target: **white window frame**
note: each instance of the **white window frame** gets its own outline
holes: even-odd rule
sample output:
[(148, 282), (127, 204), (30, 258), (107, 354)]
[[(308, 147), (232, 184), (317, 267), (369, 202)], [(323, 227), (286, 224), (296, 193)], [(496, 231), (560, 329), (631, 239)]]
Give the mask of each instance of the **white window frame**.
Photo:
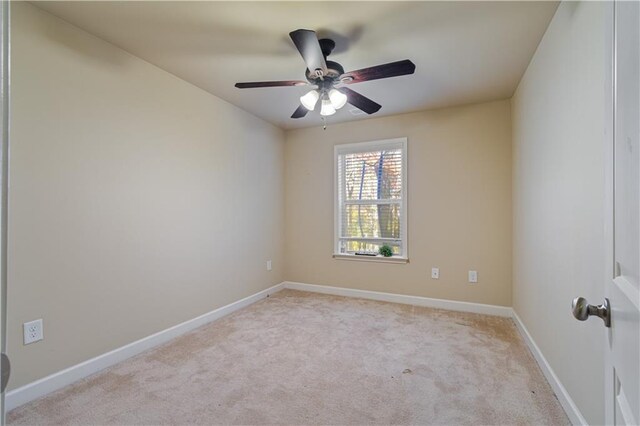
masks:
[[(407, 137), (336, 145), (334, 147), (334, 242), (333, 257), (337, 259), (346, 260), (371, 261), (395, 263), (408, 263), (408, 245), (407, 232), (408, 224), (407, 205), (408, 183), (407, 160), (408, 156), (407, 143)], [(338, 163), (339, 155), (353, 153), (379, 150), (384, 149), (396, 149), (401, 148), (403, 153), (402, 158), (402, 190), (400, 220), (402, 225), (400, 238), (402, 250), (401, 254), (386, 258), (380, 255), (376, 256), (361, 256), (353, 254), (340, 253), (341, 207), (341, 197), (339, 185), (339, 165)]]

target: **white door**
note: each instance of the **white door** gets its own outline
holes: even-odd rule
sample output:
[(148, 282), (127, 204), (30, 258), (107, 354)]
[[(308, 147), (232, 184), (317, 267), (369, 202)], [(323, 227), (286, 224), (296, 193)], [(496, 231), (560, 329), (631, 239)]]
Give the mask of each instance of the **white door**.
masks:
[(618, 1), (613, 4), (613, 113), (613, 135), (612, 166), (613, 181), (611, 186), (612, 223), (608, 237), (612, 244), (609, 270), (611, 274), (606, 283), (605, 295), (610, 302), (611, 316), (611, 325), (607, 333), (607, 345), (605, 357), (606, 379), (606, 423), (617, 425), (638, 425), (640, 421), (640, 224), (640, 18), (640, 3), (636, 1)]

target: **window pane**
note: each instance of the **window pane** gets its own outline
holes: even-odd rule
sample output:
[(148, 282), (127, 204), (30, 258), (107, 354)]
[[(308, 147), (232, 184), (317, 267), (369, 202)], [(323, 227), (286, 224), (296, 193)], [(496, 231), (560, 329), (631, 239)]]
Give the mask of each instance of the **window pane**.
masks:
[(377, 205), (345, 205), (345, 211), (344, 209), (341, 237), (388, 238), (400, 238), (400, 204), (379, 204)]
[[(342, 241), (340, 253), (354, 253), (358, 252), (363, 253), (378, 253), (380, 247), (383, 243), (363, 241), (349, 241)], [(400, 255), (401, 251), (399, 243), (385, 243), (392, 248), (394, 255)]]
[(402, 152), (399, 148), (392, 150), (382, 150), (367, 152), (344, 154), (342, 172), (344, 174), (341, 180), (344, 184), (345, 200), (372, 200), (399, 199), (402, 195)]

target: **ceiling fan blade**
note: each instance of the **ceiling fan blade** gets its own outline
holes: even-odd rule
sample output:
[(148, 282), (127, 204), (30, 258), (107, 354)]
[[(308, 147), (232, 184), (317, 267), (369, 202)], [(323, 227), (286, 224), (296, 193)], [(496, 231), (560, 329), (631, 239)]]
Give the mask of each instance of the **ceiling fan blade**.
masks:
[(301, 118), (305, 117), (309, 110), (302, 105), (300, 105), (295, 111), (292, 115), (291, 118), (298, 119), (296, 118)]
[(323, 74), (326, 74), (327, 68), (323, 54), (315, 31), (303, 29), (298, 29), (289, 34), (291, 38), (304, 60), (308, 68), (312, 73), (317, 70), (322, 70)]
[(415, 64), (408, 60), (399, 61), (362, 69), (345, 73), (340, 77), (340, 81), (346, 84), (350, 84), (404, 75), (413, 74), (415, 71)]
[(343, 87), (336, 90), (338, 90), (347, 96), (347, 102), (368, 114), (372, 114), (381, 109), (381, 105), (362, 95), (346, 87)]
[(234, 87), (242, 89), (249, 88), (253, 88), (276, 87), (299, 86), (304, 86), (309, 84), (303, 81), (298, 81), (290, 80), (288, 81), (276, 81), (254, 82), (250, 82), (236, 83)]

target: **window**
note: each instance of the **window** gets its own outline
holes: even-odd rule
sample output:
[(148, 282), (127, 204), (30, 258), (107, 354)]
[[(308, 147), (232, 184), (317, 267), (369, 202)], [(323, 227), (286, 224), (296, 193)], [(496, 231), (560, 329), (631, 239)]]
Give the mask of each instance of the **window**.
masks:
[(335, 224), (335, 257), (364, 255), (376, 254), (383, 244), (389, 245), (393, 251), (392, 259), (407, 259), (406, 234), (406, 165), (407, 139), (397, 139), (335, 146), (335, 165), (336, 201)]

